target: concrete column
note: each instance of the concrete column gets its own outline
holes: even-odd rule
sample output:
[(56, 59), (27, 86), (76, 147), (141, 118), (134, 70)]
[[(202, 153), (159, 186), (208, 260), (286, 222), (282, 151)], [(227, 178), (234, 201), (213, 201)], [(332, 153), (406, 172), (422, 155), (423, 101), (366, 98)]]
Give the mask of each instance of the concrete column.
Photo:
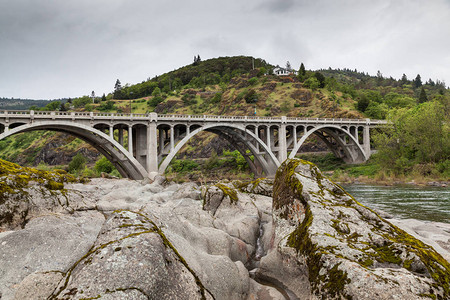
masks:
[(133, 154), (133, 140), (132, 127), (133, 126), (129, 125), (128, 130), (128, 150), (131, 154), (132, 156)]
[(363, 140), (363, 148), (367, 158), (370, 157), (371, 152), (370, 145), (370, 127), (366, 125), (365, 127), (364, 125)]
[(162, 156), (163, 153), (164, 147), (164, 133), (165, 135), (164, 129), (161, 129), (160, 127), (159, 132), (159, 152)]
[(157, 127), (156, 122), (152, 122), (148, 125), (147, 130), (147, 170), (149, 174), (153, 172), (158, 172), (158, 163), (157, 156), (158, 158), (157, 149)]
[(8, 132), (9, 130), (9, 125), (5, 125), (4, 132)]
[(294, 139), (293, 143), (293, 147), (296, 148), (297, 144), (297, 136), (296, 127), (294, 124), (293, 129), (293, 139)]
[(174, 148), (174, 127), (175, 126), (171, 125), (170, 130), (170, 150), (171, 152)]
[[(259, 131), (257, 126), (255, 126), (255, 132), (254, 132), (256, 137), (259, 137)], [(258, 153), (259, 151), (259, 144), (256, 140), (255, 143), (255, 144), (257, 151)]]
[(280, 163), (284, 162), (287, 158), (287, 151), (286, 132), (286, 124), (281, 124), (278, 134), (279, 136), (278, 146), (279, 145), (278, 159), (280, 162)]
[(113, 125), (110, 125), (109, 128), (109, 134), (110, 138), (114, 140), (114, 132)]
[(119, 144), (123, 146), (123, 127), (120, 126), (118, 130), (119, 130)]
[(190, 127), (188, 124), (186, 127), (186, 135), (187, 137), (190, 133)]
[(136, 158), (140, 164), (146, 168), (147, 164), (148, 149), (147, 140), (148, 130), (148, 126), (136, 126), (134, 129), (134, 134), (135, 132), (133, 146), (135, 152)]
[(271, 143), (271, 131), (270, 126), (267, 126), (266, 131), (266, 141), (267, 147), (271, 150), (272, 150)]

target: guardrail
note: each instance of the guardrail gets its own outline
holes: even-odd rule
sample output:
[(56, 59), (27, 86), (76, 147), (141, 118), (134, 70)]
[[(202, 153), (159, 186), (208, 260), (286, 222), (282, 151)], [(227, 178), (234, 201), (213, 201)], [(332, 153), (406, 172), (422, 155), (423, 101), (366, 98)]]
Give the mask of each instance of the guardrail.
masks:
[(156, 113), (144, 114), (109, 113), (97, 112), (75, 112), (45, 111), (7, 110), (0, 110), (0, 117), (4, 116), (23, 118), (44, 118), (49, 117), (53, 118), (72, 119), (77, 118), (84, 119), (88, 118), (93, 119), (97, 118), (102, 119), (120, 119), (125, 120), (142, 119), (168, 121), (204, 121), (253, 122), (266, 122), (289, 123), (320, 123), (324, 124), (341, 123), (353, 123), (375, 125), (387, 124), (388, 122), (384, 120), (358, 119), (338, 118), (310, 118), (288, 117), (276, 117), (254, 116), (229, 116), (207, 115), (187, 115), (167, 114), (157, 115)]

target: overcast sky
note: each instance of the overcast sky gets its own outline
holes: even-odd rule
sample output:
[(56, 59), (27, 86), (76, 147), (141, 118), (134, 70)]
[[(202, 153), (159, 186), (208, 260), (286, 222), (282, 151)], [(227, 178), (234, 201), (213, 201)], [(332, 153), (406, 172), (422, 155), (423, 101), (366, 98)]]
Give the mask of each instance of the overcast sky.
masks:
[(246, 55), (262, 58), (271, 64), (284, 66), (288, 60), (295, 69), (303, 62), (307, 69), (331, 68), (349, 68), (375, 75), (379, 69), (385, 77), (400, 78), (404, 72), (411, 80), (419, 73), (424, 81), (429, 78), (442, 80), (450, 85), (450, 0), (378, 0), (225, 0), (167, 0), (163, 1), (143, 0), (0, 0), (0, 97), (51, 99), (88, 95), (94, 90), (97, 95), (112, 92), (116, 78), (125, 83), (133, 84), (192, 63), (194, 55), (200, 54), (202, 60), (223, 56)]

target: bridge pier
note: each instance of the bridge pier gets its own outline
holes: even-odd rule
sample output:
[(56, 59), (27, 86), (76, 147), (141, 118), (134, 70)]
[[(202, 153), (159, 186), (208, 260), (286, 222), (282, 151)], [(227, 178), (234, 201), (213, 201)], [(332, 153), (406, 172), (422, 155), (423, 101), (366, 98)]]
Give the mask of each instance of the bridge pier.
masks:
[(150, 175), (158, 172), (158, 153), (157, 148), (158, 150), (157, 139), (157, 127), (156, 122), (150, 122), (150, 123), (147, 128), (147, 171)]
[[(366, 155), (366, 159), (368, 159), (369, 158), (371, 154), (370, 141), (370, 130), (369, 126), (365, 126), (363, 130), (363, 148)], [(369, 120), (368, 118), (367, 120)]]
[[(278, 154), (278, 159), (280, 163), (284, 162), (287, 158), (287, 146), (286, 135), (287, 137), (286, 130), (286, 124), (281, 124), (281, 125), (278, 132), (278, 149), (279, 147)], [(283, 121), (283, 116), (282, 119)]]
[(133, 136), (132, 125), (129, 125), (128, 128), (128, 151), (132, 156), (133, 154)]
[(123, 128), (121, 125), (118, 129), (119, 144), (123, 146), (124, 143)]

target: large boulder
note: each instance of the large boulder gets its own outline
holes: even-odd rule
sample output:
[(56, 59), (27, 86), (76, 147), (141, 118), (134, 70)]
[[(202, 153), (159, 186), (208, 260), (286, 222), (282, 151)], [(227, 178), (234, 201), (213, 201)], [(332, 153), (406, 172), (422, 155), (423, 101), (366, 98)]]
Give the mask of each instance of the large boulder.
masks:
[(268, 255), (262, 258), (260, 268), (256, 273), (263, 278), (274, 279), (281, 285), (301, 299), (317, 298), (328, 299), (450, 299), (450, 264), (432, 248), (382, 218), (370, 209), (363, 206), (336, 184), (324, 177), (316, 166), (303, 160), (286, 160), (277, 172), (274, 185), (273, 208), (274, 235)]
[[(33, 276), (26, 281), (40, 282), (45, 285), (46, 280), (37, 280), (36, 277), (54, 278), (65, 272), (89, 250), (96, 240), (104, 219), (103, 215), (98, 212), (92, 211), (90, 212), (78, 212), (72, 215), (46, 215), (34, 218), (21, 230), (3, 233), (0, 237), (0, 289), (1, 299), (11, 299), (16, 291), (24, 292), (19, 283), (26, 277), (37, 272), (45, 272), (40, 276)], [(47, 290), (52, 291), (55, 286), (50, 285)]]
[(32, 217), (49, 212), (61, 212), (72, 213), (75, 209), (70, 206), (69, 199), (73, 199), (78, 205), (83, 206), (83, 201), (79, 201), (77, 195), (70, 195), (69, 191), (65, 188), (65, 184), (84, 181), (73, 177), (62, 170), (54, 172), (43, 171), (31, 168), (22, 167), (16, 164), (5, 161), (0, 158), (0, 231), (11, 230), (17, 229), (23, 227)]
[(73, 264), (51, 297), (55, 299), (91, 299), (103, 297), (113, 299), (213, 299), (198, 277), (156, 224), (143, 214), (129, 211), (115, 211), (105, 223), (94, 245), (80, 260)]

